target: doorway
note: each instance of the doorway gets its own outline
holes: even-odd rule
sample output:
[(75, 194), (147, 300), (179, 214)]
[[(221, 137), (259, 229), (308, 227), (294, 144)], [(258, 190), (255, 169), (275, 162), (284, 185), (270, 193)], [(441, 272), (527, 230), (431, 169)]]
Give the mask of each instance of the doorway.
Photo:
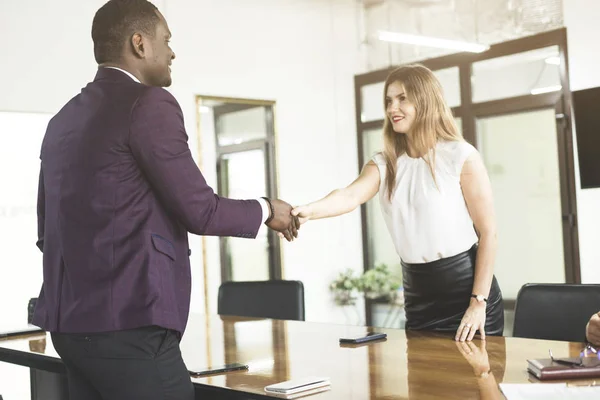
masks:
[[(237, 99), (200, 96), (199, 100), (203, 134), (208, 135), (211, 131), (215, 141), (217, 181), (217, 192), (220, 196), (235, 199), (254, 199), (264, 196), (271, 198), (277, 198), (274, 114), (274, 102), (270, 101)], [(255, 240), (230, 237), (219, 237), (221, 273), (221, 282), (232, 281), (249, 281), (281, 279), (281, 260), (280, 241), (274, 231), (261, 227)]]

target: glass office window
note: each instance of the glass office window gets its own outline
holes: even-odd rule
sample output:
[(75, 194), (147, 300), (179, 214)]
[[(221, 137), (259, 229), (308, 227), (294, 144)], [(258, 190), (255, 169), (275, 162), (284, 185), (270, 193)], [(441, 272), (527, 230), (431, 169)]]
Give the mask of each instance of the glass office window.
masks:
[(559, 57), (558, 45), (544, 48), (477, 62), (473, 64), (472, 77), (472, 84), (473, 102), (481, 102), (525, 95), (546, 93), (560, 90)]

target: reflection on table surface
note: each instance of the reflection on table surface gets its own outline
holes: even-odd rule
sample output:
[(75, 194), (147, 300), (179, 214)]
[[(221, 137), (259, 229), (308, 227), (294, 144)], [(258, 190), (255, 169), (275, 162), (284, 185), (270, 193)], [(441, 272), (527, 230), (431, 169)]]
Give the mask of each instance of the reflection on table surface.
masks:
[[(514, 338), (490, 337), (484, 343), (477, 339), (471, 344), (461, 344), (453, 341), (453, 335), (388, 329), (374, 329), (388, 334), (387, 340), (360, 346), (340, 346), (339, 337), (353, 337), (366, 333), (371, 328), (318, 323), (197, 315), (190, 315), (189, 324), (181, 344), (184, 359), (190, 370), (236, 362), (249, 364), (248, 371), (192, 379), (195, 384), (215, 386), (264, 395), (264, 386), (284, 381), (311, 376), (330, 377), (332, 390), (314, 396), (320, 399), (381, 399), (434, 398), (455, 399), (502, 398), (497, 382), (526, 383), (532, 380), (526, 371), (527, 359), (546, 357), (550, 348), (557, 357), (578, 356), (582, 347), (582, 343), (572, 343)], [(0, 341), (0, 347), (53, 357), (58, 357), (47, 334)], [(484, 368), (487, 362), (492, 374), (489, 378), (478, 379), (474, 374)]]

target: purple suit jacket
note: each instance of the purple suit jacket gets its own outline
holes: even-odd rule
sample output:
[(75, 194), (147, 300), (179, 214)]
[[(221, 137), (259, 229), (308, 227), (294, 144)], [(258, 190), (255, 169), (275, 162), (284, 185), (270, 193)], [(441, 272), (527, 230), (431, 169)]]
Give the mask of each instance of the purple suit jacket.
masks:
[(262, 209), (257, 200), (234, 200), (218, 197), (207, 184), (191, 155), (181, 109), (173, 96), (164, 89), (139, 84), (122, 72), (114, 69), (100, 68), (95, 78), (50, 121), (42, 145), (38, 205), (38, 246), (43, 252), (43, 283), (32, 323), (50, 332), (101, 332), (156, 325), (184, 332), (188, 318), (191, 286), (188, 233), (255, 238), (262, 221)]

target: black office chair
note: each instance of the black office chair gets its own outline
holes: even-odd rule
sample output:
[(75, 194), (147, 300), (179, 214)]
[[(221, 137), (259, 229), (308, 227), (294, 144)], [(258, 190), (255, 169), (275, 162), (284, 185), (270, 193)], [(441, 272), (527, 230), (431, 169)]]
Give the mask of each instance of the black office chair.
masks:
[(249, 317), (294, 320), (304, 321), (305, 317), (304, 296), (304, 290), (302, 282), (298, 281), (272, 280), (268, 281), (232, 282), (225, 282), (220, 286), (218, 296), (218, 314), (227, 315)]
[(37, 302), (37, 298), (31, 298), (28, 303), (28, 315), (27, 319), (29, 325), (30, 324), (32, 323), (33, 316)]
[(513, 336), (517, 337), (578, 342), (585, 342), (585, 329), (588, 321), (594, 314), (600, 311), (600, 285), (596, 284), (526, 284), (519, 291), (516, 302)]

